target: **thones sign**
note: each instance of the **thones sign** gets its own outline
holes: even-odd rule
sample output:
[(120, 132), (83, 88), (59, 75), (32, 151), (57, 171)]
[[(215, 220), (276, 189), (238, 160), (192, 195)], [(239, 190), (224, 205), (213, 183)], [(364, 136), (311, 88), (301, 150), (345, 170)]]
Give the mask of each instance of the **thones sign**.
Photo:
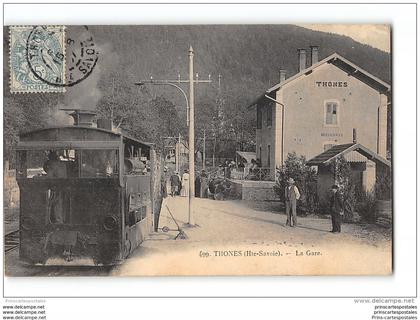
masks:
[(315, 81), (315, 86), (318, 87), (348, 87), (348, 85), (347, 81)]

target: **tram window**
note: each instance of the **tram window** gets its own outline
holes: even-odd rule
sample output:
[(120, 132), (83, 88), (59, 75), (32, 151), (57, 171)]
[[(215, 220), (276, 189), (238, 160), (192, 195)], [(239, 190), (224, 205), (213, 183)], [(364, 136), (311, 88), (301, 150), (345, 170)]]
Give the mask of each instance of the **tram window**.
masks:
[(75, 150), (29, 150), (27, 151), (19, 151), (18, 156), (17, 173), (19, 178), (28, 178), (28, 179), (45, 177), (50, 178), (67, 178), (74, 169), (75, 161)]
[(112, 177), (118, 175), (118, 150), (85, 150), (59, 149), (57, 150), (33, 150), (19, 151), (17, 158), (17, 177), (30, 179), (35, 178), (75, 178)]
[(131, 226), (140, 221), (146, 218), (146, 208), (143, 204), (142, 198), (140, 193), (131, 193), (129, 196), (129, 216), (128, 218), (129, 226)]
[(118, 165), (117, 167), (118, 152), (115, 150), (81, 150), (81, 178), (91, 177), (109, 177), (114, 176), (118, 174)]

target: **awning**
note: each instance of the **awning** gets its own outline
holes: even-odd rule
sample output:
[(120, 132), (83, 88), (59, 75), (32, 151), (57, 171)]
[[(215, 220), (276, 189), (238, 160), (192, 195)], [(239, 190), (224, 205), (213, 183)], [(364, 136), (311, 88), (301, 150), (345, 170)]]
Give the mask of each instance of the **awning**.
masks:
[(251, 159), (256, 160), (256, 153), (254, 152), (236, 151), (236, 154), (243, 159), (248, 163), (251, 163)]
[(311, 166), (327, 165), (340, 156), (343, 156), (351, 152), (355, 151), (366, 157), (368, 159), (377, 163), (381, 163), (391, 168), (391, 162), (380, 156), (376, 153), (367, 148), (360, 144), (356, 143), (350, 143), (348, 144), (343, 144), (334, 146), (313, 158), (307, 161), (306, 165)]

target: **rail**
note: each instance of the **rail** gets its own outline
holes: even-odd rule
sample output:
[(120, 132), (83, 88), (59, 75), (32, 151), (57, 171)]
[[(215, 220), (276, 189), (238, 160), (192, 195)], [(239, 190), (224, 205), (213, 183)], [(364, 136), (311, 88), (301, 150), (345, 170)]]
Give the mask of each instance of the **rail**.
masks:
[(245, 176), (244, 174), (240, 180), (244, 180), (263, 181), (272, 180), (270, 174), (271, 171), (270, 168), (264, 168), (260, 167), (258, 168), (250, 169), (248, 174)]
[(19, 246), (20, 233), (19, 230), (15, 230), (5, 235), (4, 238), (5, 253), (7, 253), (15, 249)]

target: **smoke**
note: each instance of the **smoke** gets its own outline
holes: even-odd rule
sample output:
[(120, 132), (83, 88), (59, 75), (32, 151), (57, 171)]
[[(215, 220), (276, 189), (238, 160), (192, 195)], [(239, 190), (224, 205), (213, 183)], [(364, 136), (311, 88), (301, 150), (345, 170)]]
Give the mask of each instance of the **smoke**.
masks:
[[(117, 68), (119, 64), (119, 57), (113, 49), (111, 43), (99, 43), (95, 42), (95, 34), (86, 30), (79, 26), (70, 26), (67, 30), (67, 39), (71, 38), (76, 39), (87, 39), (92, 36), (95, 47), (98, 53), (98, 61), (91, 74), (80, 82), (71, 87), (67, 87), (63, 104), (65, 109), (82, 109), (94, 111), (103, 95), (103, 93), (107, 90), (105, 81), (108, 75), (113, 72), (113, 69)], [(67, 64), (71, 63), (71, 47), (67, 49)]]
[(67, 108), (68, 107), (61, 103), (59, 103), (54, 109), (50, 109), (48, 113), (48, 125), (51, 126), (69, 126), (74, 124), (74, 120), (73, 119), (69, 114), (68, 112), (61, 110)]

